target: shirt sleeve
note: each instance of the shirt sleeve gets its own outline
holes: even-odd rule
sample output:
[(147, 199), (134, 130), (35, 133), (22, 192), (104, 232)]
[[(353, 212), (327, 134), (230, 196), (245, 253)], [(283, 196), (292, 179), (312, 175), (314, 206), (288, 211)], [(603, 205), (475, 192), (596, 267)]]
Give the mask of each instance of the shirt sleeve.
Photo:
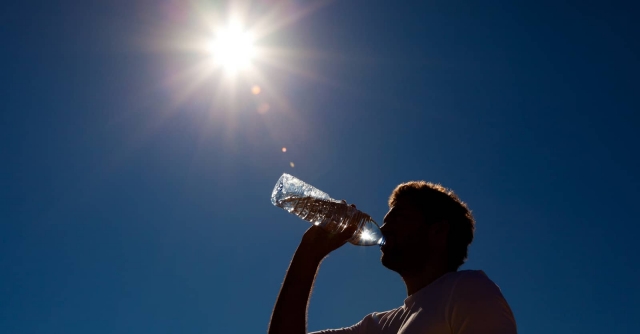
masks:
[(460, 277), (453, 290), (447, 309), (449, 316), (449, 321), (453, 334), (516, 334), (517, 330), (514, 316), (507, 302), (503, 296), (498, 286), (483, 273), (482, 271), (468, 273)]
[(358, 324), (348, 327), (336, 329), (330, 329), (314, 332), (308, 333), (311, 334), (358, 334), (362, 332), (359, 329)]
[(309, 333), (310, 334), (376, 334), (380, 332), (379, 327), (380, 319), (386, 312), (380, 313), (373, 313), (366, 316), (359, 322), (352, 326), (338, 329), (330, 329)]

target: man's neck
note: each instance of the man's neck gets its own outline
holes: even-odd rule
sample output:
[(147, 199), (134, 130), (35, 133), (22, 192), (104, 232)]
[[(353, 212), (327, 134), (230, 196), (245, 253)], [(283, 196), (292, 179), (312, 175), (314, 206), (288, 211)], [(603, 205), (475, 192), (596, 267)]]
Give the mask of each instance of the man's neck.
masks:
[(456, 270), (448, 270), (443, 267), (436, 268), (432, 267), (426, 267), (423, 271), (415, 273), (402, 275), (402, 278), (406, 286), (407, 296), (410, 296), (421, 289), (427, 286), (445, 274), (449, 272), (453, 272)]

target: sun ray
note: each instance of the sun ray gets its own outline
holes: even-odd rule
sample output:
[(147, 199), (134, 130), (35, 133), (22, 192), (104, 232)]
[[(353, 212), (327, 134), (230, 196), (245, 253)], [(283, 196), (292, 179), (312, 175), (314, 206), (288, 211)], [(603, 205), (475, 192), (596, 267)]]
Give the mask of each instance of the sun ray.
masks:
[(314, 80), (314, 81), (329, 85), (330, 86), (344, 89), (348, 89), (348, 87), (336, 81), (324, 76), (320, 74), (301, 67), (297, 67), (290, 62), (282, 61), (282, 59), (272, 58), (265, 56), (260, 58), (262, 59), (256, 61), (280, 70), (283, 70), (301, 77)]
[(172, 87), (182, 87), (176, 89), (173, 97), (172, 98), (173, 102), (171, 106), (176, 107), (181, 104), (194, 93), (197, 89), (201, 87), (204, 82), (209, 79), (214, 70), (214, 68), (211, 63), (205, 60), (198, 63), (178, 73), (167, 80), (167, 84)]
[(256, 38), (261, 38), (271, 34), (287, 26), (292, 24), (306, 16), (327, 5), (335, 0), (319, 0), (311, 3), (291, 15), (286, 16), (280, 12), (290, 3), (286, 1), (281, 2), (280, 6), (278, 6), (270, 13), (266, 15), (259, 21), (255, 25)]
[[(263, 117), (267, 123), (273, 120), (272, 115), (282, 114), (303, 135), (311, 137), (312, 130), (294, 109), (282, 88), (277, 85), (279, 73), (271, 80), (259, 69), (263, 66), (332, 87), (351, 90), (348, 86), (305, 67), (304, 63), (311, 60), (326, 59), (342, 61), (344, 56), (317, 51), (289, 49), (265, 46), (261, 41), (334, 1), (332, 0), (319, 0), (303, 6), (290, 1), (279, 1), (256, 18), (250, 15), (253, 10), (247, 2), (234, 2), (225, 7), (202, 1), (193, 1), (188, 5), (189, 21), (173, 27), (156, 46), (166, 55), (167, 69), (194, 58), (196, 64), (176, 70), (161, 83), (163, 88), (170, 90), (171, 102), (166, 108), (174, 111), (157, 114), (159, 122), (169, 116), (190, 99), (207, 100), (211, 122), (224, 122), (224, 127), (215, 127), (224, 132), (224, 138), (232, 139), (237, 132), (241, 118), (233, 111), (238, 111), (242, 99), (256, 98), (256, 109), (263, 103), (269, 103), (270, 109), (263, 108)], [(242, 97), (240, 92), (250, 93), (249, 88), (258, 82), (263, 91), (257, 96)], [(277, 124), (271, 124), (272, 131)], [(255, 42), (255, 46), (248, 45)]]

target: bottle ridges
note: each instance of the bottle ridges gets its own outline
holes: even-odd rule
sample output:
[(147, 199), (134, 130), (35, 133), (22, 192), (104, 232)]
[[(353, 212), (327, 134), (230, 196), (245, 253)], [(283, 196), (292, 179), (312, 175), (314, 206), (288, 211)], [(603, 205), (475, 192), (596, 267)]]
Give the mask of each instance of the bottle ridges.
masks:
[(321, 226), (326, 230), (332, 233), (338, 233), (342, 231), (351, 224), (356, 224), (356, 226), (360, 226), (367, 221), (371, 220), (370, 216), (346, 204), (317, 199), (312, 197), (288, 197), (276, 203), (277, 206), (282, 208), (317, 226)]

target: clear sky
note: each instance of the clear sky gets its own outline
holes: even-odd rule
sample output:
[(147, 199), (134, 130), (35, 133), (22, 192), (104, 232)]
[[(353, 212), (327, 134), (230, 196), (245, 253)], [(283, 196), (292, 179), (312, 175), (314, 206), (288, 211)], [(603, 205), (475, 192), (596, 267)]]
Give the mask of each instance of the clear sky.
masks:
[[(635, 2), (555, 1), (255, 1), (232, 6), (218, 1), (7, 1), (0, 8), (0, 162), (0, 333), (264, 333), (290, 258), (309, 224), (271, 205), (269, 195), (282, 172), (291, 173), (339, 199), (346, 199), (381, 222), (390, 192), (399, 183), (415, 179), (437, 182), (455, 190), (474, 212), (478, 228), (465, 269), (482, 269), (500, 286), (514, 312), (520, 333), (637, 333), (640, 326), (640, 273), (637, 262), (639, 178), (640, 79), (639, 9)], [(311, 299), (309, 330), (349, 326), (369, 313), (399, 307), (406, 296), (400, 276), (379, 265), (379, 248), (346, 245), (324, 261)], [(212, 64), (204, 43), (213, 39), (216, 28), (227, 23), (233, 12), (254, 35), (257, 52), (250, 67), (233, 75)]]

